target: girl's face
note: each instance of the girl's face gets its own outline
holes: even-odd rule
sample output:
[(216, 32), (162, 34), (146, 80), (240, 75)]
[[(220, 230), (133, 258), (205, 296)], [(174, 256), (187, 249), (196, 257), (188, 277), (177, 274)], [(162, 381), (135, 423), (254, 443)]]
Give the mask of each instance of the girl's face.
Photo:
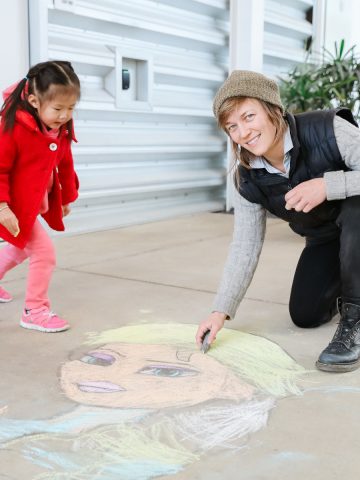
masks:
[(81, 359), (64, 364), (61, 371), (61, 384), (65, 394), (71, 399), (81, 404), (111, 407), (134, 408), (156, 408), (190, 406), (212, 399), (225, 399), (240, 400), (251, 397), (254, 388), (242, 381), (227, 368), (211, 357), (200, 352), (179, 351), (174, 347), (163, 345), (126, 344), (114, 343), (95, 349), (84, 355)]
[(36, 95), (30, 94), (27, 101), (35, 108), (41, 121), (50, 129), (57, 129), (68, 122), (72, 118), (74, 109), (78, 99), (77, 94), (57, 94), (52, 100), (41, 102)]
[(225, 125), (226, 130), (234, 142), (247, 150), (256, 156), (263, 156), (266, 158), (272, 156), (272, 152), (276, 145), (275, 140), (276, 129), (270, 120), (262, 105), (257, 99), (249, 98), (245, 98), (238, 108), (230, 114)]

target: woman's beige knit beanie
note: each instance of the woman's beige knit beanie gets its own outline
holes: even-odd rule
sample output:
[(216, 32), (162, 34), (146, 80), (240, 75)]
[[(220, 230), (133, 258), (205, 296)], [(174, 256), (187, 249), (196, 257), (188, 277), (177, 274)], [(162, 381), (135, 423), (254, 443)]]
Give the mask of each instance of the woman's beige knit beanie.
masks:
[(224, 101), (233, 97), (249, 97), (262, 100), (279, 107), (284, 113), (284, 108), (281, 102), (279, 88), (276, 82), (269, 78), (259, 73), (245, 70), (234, 70), (216, 93), (213, 103), (213, 111), (216, 118), (218, 117), (219, 110)]

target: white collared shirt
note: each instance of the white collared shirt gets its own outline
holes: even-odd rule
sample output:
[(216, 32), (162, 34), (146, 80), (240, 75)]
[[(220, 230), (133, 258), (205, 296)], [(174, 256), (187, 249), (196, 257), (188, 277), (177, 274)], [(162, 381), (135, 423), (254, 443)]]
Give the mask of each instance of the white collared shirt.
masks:
[(264, 157), (257, 157), (250, 161), (250, 167), (256, 169), (265, 168), (269, 173), (282, 175), (287, 178), (289, 177), (290, 163), (290, 152), (293, 147), (293, 143), (291, 138), (289, 126), (285, 132), (284, 141), (284, 158), (283, 162), (285, 170), (285, 173), (271, 165)]

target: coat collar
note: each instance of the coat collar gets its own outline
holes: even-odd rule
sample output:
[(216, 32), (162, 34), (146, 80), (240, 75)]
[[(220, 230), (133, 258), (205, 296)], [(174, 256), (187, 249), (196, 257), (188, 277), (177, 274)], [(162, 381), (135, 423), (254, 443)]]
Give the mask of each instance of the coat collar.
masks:
[(293, 144), (293, 148), (290, 152), (291, 159), (290, 163), (290, 167), (289, 176), (290, 178), (295, 168), (300, 149), (300, 144), (298, 139), (296, 122), (295, 121), (295, 117), (291, 114), (287, 112), (285, 117), (287, 122), (289, 126), (291, 138)]
[[(40, 130), (33, 116), (28, 112), (24, 110), (17, 110), (16, 115), (16, 121), (23, 126), (31, 131), (35, 132), (39, 132)], [(70, 139), (77, 142), (74, 130), (74, 125), (71, 132), (65, 127), (61, 127), (60, 134), (60, 138), (66, 137), (70, 135)]]

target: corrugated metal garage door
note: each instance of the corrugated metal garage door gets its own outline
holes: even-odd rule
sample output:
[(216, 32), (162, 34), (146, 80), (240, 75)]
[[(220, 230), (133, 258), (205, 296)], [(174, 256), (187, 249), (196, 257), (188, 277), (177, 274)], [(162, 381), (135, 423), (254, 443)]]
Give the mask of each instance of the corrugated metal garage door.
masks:
[(309, 46), (314, 36), (316, 28), (314, 10), (315, 0), (265, 0), (264, 25), (264, 40), (263, 67), (264, 73), (272, 77), (283, 76), (295, 65), (303, 62), (306, 56), (306, 50)]
[[(81, 185), (81, 194), (67, 223), (71, 232), (95, 230), (148, 221), (187, 213), (222, 209), (224, 205), (226, 141), (218, 132), (211, 111), (212, 96), (226, 75), (228, 64), (228, 2), (224, 0), (131, 0), (30, 0), (31, 64), (46, 59), (66, 59), (72, 62), (82, 81), (82, 97), (77, 110), (75, 126), (79, 144), (74, 147), (74, 154)], [(123, 71), (130, 76), (130, 85), (127, 90), (122, 77)]]

